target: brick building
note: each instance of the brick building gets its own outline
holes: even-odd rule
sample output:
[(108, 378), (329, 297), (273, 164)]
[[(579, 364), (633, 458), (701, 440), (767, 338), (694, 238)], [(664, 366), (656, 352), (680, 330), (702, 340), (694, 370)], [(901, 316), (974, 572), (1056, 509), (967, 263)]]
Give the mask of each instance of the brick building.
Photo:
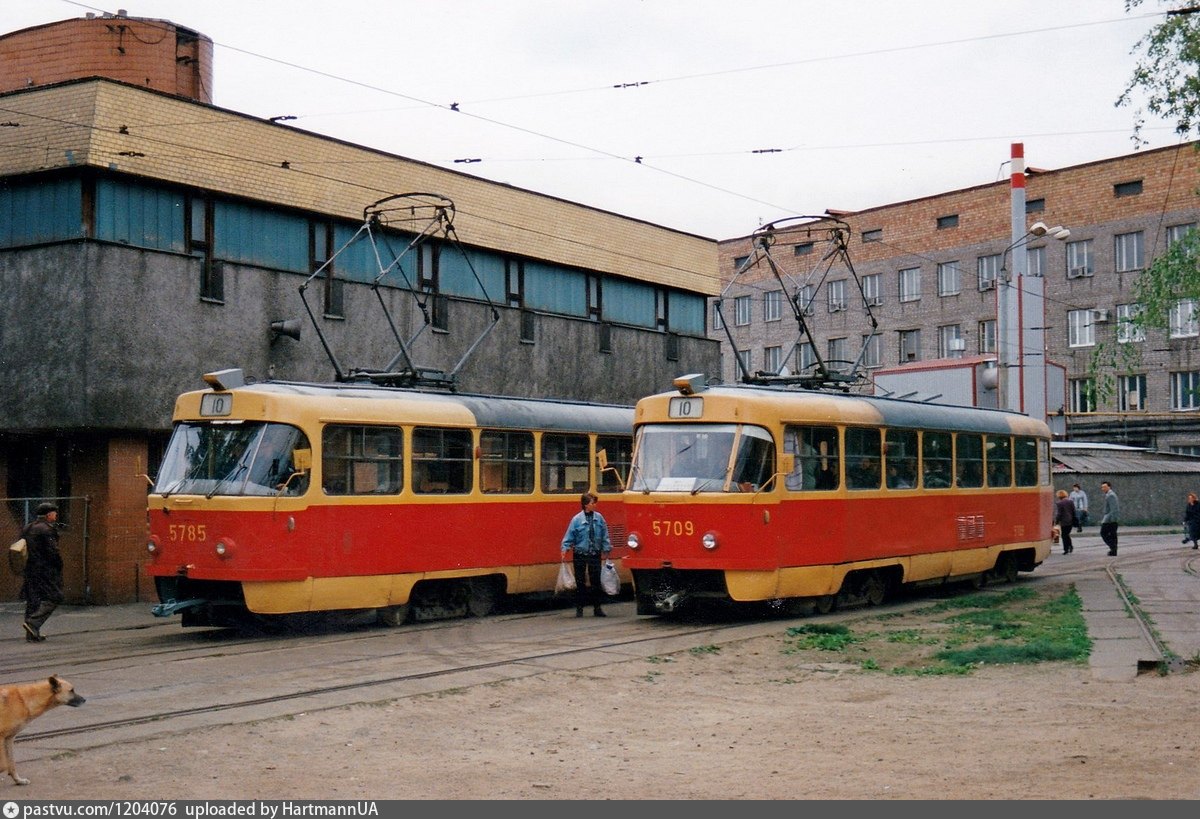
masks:
[[(71, 602), (114, 603), (150, 598), (153, 589), (139, 571), (145, 554), (147, 475), (155, 475), (178, 393), (202, 387), (202, 372), (238, 367), (257, 380), (329, 381), (340, 375), (324, 343), (350, 368), (382, 369), (397, 351), (397, 337), (409, 340), (416, 365), (454, 374), (459, 391), (631, 404), (683, 372), (717, 371), (719, 345), (705, 336), (706, 297), (714, 294), (715, 241), (329, 138), (212, 105), (212, 44), (206, 37), (168, 22), (116, 15), (62, 21), (0, 37), (0, 367), (0, 529), (14, 534), (40, 498), (58, 498), (63, 509), (67, 593)], [(368, 206), (416, 190), (450, 206), (453, 232), (439, 231), (408, 263), (406, 275), (383, 278), (369, 242), (343, 248), (362, 227)], [(396, 249), (413, 241), (416, 221), (377, 224), (375, 233)], [(18, 583), (0, 572), (0, 600), (15, 600)]]
[[(737, 379), (727, 331), (749, 372), (811, 373), (817, 355), (847, 369), (862, 351), (866, 373), (911, 362), (996, 354), (997, 281), (1011, 265), (1011, 190), (1008, 180), (850, 213), (829, 211), (812, 220), (780, 223), (777, 230), (719, 242), (723, 296), (710, 305), (710, 337), (722, 341), (722, 378)], [(1066, 438), (1118, 443), (1186, 454), (1200, 454), (1200, 345), (1197, 304), (1180, 304), (1169, 331), (1133, 339), (1125, 322), (1132, 309), (1131, 285), (1151, 260), (1200, 221), (1200, 156), (1194, 143), (1053, 170), (1026, 170), (1026, 223), (1069, 228), (1065, 242), (1046, 235), (1027, 240), (1027, 275), (1041, 276), (1044, 282), (1046, 359), (1066, 369), (1065, 391), (1047, 397), (1047, 414), (1061, 414)], [(1135, 363), (1116, 375), (1115, 392), (1110, 398), (1095, 391), (1094, 354), (1099, 344), (1131, 345)], [(769, 233), (770, 257), (783, 273), (778, 280), (765, 262), (734, 275)], [(830, 255), (829, 228), (841, 224), (845, 232), (845, 259)], [(789, 300), (801, 303), (816, 349), (799, 332)], [(850, 267), (858, 274), (877, 326), (872, 327)], [(855, 389), (872, 390), (869, 380)]]

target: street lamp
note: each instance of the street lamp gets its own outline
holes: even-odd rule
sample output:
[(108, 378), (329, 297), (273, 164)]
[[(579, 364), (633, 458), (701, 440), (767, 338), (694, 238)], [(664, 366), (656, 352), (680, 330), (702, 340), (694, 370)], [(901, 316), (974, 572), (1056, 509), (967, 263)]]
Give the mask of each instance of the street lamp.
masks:
[[(1025, 243), (1028, 238), (1048, 236), (1059, 241), (1064, 241), (1071, 235), (1070, 230), (1062, 226), (1048, 227), (1041, 221), (1033, 223), (1025, 234), (1005, 248), (1002, 255), (1001, 274), (1008, 274), (1007, 261), (1010, 252), (1017, 247)], [(1006, 281), (1010, 280), (1008, 276), (1004, 276)]]

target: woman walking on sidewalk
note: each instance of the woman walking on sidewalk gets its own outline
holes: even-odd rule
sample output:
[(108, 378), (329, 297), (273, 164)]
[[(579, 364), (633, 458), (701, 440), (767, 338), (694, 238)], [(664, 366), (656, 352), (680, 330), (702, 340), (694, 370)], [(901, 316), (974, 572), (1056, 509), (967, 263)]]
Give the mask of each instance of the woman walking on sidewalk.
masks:
[(1182, 542), (1186, 544), (1191, 540), (1193, 549), (1200, 547), (1200, 505), (1196, 493), (1190, 492), (1187, 496), (1187, 502), (1183, 522), (1185, 530), (1185, 535)]

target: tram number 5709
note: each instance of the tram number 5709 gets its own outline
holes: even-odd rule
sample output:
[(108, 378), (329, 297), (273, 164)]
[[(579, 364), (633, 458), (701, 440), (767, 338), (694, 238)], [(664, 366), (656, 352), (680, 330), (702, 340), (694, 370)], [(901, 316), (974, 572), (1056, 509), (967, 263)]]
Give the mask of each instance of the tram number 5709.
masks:
[(655, 536), (690, 536), (694, 534), (695, 528), (692, 521), (672, 520), (653, 520), (651, 527), (652, 531)]

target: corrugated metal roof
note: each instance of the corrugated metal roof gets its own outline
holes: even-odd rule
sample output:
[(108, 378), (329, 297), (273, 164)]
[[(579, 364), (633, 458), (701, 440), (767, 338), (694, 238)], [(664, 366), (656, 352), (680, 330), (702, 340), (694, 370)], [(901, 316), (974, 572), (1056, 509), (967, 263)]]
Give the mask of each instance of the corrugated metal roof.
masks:
[(1052, 448), (1053, 472), (1074, 472), (1099, 475), (1106, 474), (1171, 473), (1200, 473), (1200, 458), (1189, 458), (1135, 450), (1116, 451), (1094, 450), (1089, 452), (1079, 451), (1062, 451)]

